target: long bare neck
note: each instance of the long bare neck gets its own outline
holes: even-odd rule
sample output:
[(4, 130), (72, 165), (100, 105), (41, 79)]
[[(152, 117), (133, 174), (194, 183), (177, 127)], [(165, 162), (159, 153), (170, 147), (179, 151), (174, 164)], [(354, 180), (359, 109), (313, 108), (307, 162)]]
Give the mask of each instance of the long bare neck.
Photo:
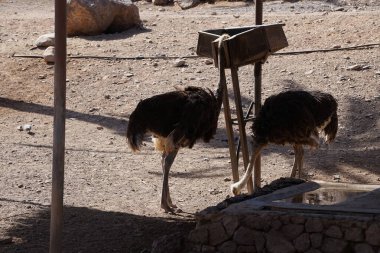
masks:
[(217, 90), (215, 95), (217, 103), (217, 110), (218, 116), (220, 112), (224, 94), (226, 91), (226, 80), (224, 66), (224, 58), (223, 45), (223, 41), (231, 37), (227, 34), (223, 34), (216, 40), (218, 43), (218, 58), (219, 78), (219, 82)]

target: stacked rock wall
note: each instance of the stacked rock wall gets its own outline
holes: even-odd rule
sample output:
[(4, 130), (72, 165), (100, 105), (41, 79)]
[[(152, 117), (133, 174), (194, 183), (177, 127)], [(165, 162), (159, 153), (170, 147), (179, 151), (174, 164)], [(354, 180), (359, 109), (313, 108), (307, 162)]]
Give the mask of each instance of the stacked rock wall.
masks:
[(380, 253), (380, 216), (370, 215), (365, 216), (353, 215), (335, 215), (286, 212), (259, 211), (245, 215), (220, 214), (216, 217), (199, 221), (196, 228), (188, 236), (189, 248), (188, 252), (231, 253), (291, 253), (295, 252), (318, 253)]

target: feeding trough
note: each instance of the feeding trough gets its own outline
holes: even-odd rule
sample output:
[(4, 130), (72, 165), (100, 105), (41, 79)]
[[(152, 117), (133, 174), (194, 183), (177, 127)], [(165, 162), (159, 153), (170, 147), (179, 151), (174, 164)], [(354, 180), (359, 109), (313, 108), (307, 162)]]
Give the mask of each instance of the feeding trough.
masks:
[[(249, 157), (245, 126), (247, 121), (252, 120), (249, 116), (255, 102), (255, 115), (261, 106), (261, 66), (258, 72), (255, 65), (255, 101), (250, 104), (248, 112), (244, 116), (242, 106), (238, 75), (238, 68), (245, 65), (264, 63), (269, 55), (289, 45), (283, 30), (283, 24), (274, 24), (270, 25), (259, 25), (243, 27), (237, 27), (217, 29), (212, 29), (199, 32), (197, 51), (198, 55), (214, 59), (215, 64), (220, 70), (220, 81), (226, 87), (223, 102), (224, 112), (231, 163), (233, 182), (239, 181), (238, 166), (239, 152), (242, 151), (243, 162), (246, 169), (249, 161)], [(228, 91), (226, 83), (225, 72), (226, 67), (231, 70), (232, 83), (236, 108), (236, 119), (233, 119), (229, 105)], [(255, 163), (254, 180), (255, 187), (260, 187), (260, 173), (261, 169), (259, 164)], [(233, 126), (236, 122), (239, 128), (239, 144), (235, 148)], [(222, 49), (219, 60), (217, 39), (224, 34), (229, 35), (229, 38), (223, 40), (221, 44)], [(253, 193), (253, 184), (251, 178), (247, 184), (249, 193)], [(224, 66), (218, 66), (219, 63)], [(260, 161), (259, 157), (256, 161)]]
[(269, 55), (283, 48), (289, 46), (283, 30), (283, 24), (274, 24), (272, 25), (260, 25), (256, 26), (240, 27), (219, 29), (207, 30), (199, 32), (199, 35), (197, 49), (197, 55), (212, 58), (213, 58), (217, 65), (217, 44), (212, 42), (223, 34), (227, 34), (231, 37), (225, 41), (225, 50), (224, 54), (225, 58), (225, 67), (230, 68), (231, 66), (238, 67), (254, 63), (265, 60)]

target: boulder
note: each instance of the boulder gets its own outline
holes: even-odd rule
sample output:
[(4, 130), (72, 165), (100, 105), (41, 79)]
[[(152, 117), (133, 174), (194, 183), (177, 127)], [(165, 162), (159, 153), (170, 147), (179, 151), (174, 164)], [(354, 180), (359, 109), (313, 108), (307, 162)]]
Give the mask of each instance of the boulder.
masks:
[(138, 7), (133, 4), (131, 0), (67, 0), (67, 36), (86, 35), (97, 35), (103, 33), (108, 33), (121, 32), (135, 26), (140, 26), (141, 24)]
[(48, 33), (50, 34), (45, 34), (40, 36), (35, 42), (35, 45), (38, 47), (45, 47), (54, 46), (55, 44), (55, 34), (53, 33)]
[(191, 8), (197, 6), (199, 3), (200, 5), (200, 0), (178, 0), (177, 2), (178, 4), (183, 10)]

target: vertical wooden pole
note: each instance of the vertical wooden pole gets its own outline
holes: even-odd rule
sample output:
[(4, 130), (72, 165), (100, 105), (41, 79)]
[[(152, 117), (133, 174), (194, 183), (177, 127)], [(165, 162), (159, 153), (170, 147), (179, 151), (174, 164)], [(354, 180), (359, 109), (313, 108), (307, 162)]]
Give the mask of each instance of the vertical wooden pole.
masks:
[[(261, 108), (261, 101), (262, 79), (262, 64), (261, 62), (257, 62), (254, 67), (255, 89), (255, 116), (257, 116)], [(261, 155), (259, 154), (254, 165), (254, 187), (257, 188), (261, 186)], [(255, 14), (256, 20), (255, 19), (256, 25), (262, 25), (263, 15), (263, 0), (256, 0), (256, 16)]]
[(65, 143), (65, 125), (66, 103), (66, 0), (55, 0), (55, 55), (54, 78), (54, 120), (53, 143), (52, 185), (51, 208), (50, 233), (50, 244), (49, 253), (58, 253), (62, 252), (63, 216), (63, 203), (64, 181), (64, 165)]

